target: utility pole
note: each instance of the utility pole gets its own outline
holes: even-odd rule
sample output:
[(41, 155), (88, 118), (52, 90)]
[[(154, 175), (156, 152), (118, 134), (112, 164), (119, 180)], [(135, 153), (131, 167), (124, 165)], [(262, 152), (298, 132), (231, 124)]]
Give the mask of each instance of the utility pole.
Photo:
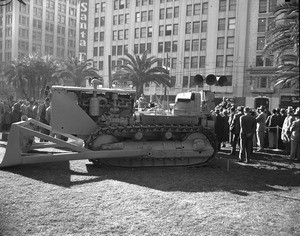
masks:
[(108, 82), (108, 87), (111, 88), (112, 86), (112, 81), (111, 66), (111, 55), (108, 55), (108, 80), (109, 84)]

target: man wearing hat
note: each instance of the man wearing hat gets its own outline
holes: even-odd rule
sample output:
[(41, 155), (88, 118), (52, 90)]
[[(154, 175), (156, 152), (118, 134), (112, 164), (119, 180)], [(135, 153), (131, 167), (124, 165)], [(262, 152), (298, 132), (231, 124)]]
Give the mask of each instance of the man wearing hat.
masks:
[(259, 114), (258, 115), (256, 118), (257, 126), (256, 130), (257, 138), (258, 152), (264, 150), (264, 139), (266, 128), (266, 123), (267, 115), (265, 113), (265, 108), (264, 106), (260, 106), (258, 109)]
[(282, 140), (285, 144), (285, 151), (288, 152), (290, 151), (290, 127), (292, 123), (294, 120), (294, 111), (293, 107), (289, 106), (286, 111), (287, 115), (284, 121), (282, 128), (281, 138)]
[(240, 116), (240, 128), (241, 126), (240, 133), (240, 142), (239, 161), (241, 162), (245, 160), (246, 160), (246, 163), (250, 163), (250, 157), (253, 144), (253, 136), (255, 133), (256, 125), (256, 121), (255, 117), (251, 115), (251, 110), (248, 106), (244, 110), (245, 115)]
[(291, 142), (291, 146), (290, 159), (300, 161), (300, 107), (297, 107), (297, 108), (294, 114), (294, 119), (295, 119), (292, 123), (290, 127), (291, 137), (290, 136)]
[(232, 149), (230, 155), (235, 155), (236, 150), (236, 146), (239, 141), (240, 131), (240, 117), (244, 114), (243, 111), (244, 108), (240, 106), (237, 107), (237, 112), (233, 117), (230, 124), (230, 129), (232, 133), (232, 141), (231, 146), (232, 144)]

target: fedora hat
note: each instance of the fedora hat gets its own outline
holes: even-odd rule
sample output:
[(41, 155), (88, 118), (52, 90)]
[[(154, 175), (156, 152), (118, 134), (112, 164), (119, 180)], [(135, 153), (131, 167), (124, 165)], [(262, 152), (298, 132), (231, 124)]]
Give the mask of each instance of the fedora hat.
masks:
[(294, 116), (300, 116), (300, 109), (296, 109), (295, 114), (294, 112)]
[(292, 106), (288, 106), (288, 108), (286, 110), (287, 113), (290, 114), (294, 112), (294, 110)]

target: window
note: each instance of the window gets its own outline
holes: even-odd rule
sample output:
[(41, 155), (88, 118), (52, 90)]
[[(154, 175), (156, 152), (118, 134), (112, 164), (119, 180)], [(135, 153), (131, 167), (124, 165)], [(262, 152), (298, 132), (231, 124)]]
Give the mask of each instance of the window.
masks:
[(193, 15), (200, 15), (201, 9), (200, 4), (194, 4), (194, 10)]
[(98, 56), (98, 47), (94, 47), (93, 50), (93, 55), (94, 57)]
[(192, 16), (192, 5), (187, 5), (186, 8), (186, 16)]
[(200, 31), (200, 21), (195, 21), (197, 22), (193, 22), (193, 33), (199, 33)]
[(124, 54), (128, 53), (128, 45), (124, 45)]
[(178, 42), (177, 41), (173, 41), (172, 44), (172, 52), (177, 52), (178, 44)]
[(140, 38), (146, 38), (146, 34), (147, 36), (146, 31), (146, 27), (142, 27), (140, 31)]
[(233, 55), (227, 55), (226, 58), (226, 67), (230, 67), (233, 66)]
[(94, 42), (97, 42), (99, 40), (99, 36), (98, 32), (95, 32), (94, 35)]
[(139, 28), (135, 28), (135, 35), (134, 33), (135, 37), (135, 38), (139, 38)]
[(227, 38), (227, 48), (229, 49), (230, 48), (234, 48), (234, 36), (230, 36), (228, 37)]
[(160, 26), (159, 27), (159, 36), (163, 36), (164, 34), (164, 26), (162, 25)]
[(104, 54), (104, 48), (105, 47), (101, 46), (99, 48), (99, 56), (103, 56)]
[(223, 60), (224, 56), (222, 55), (217, 55), (216, 58), (216, 67), (223, 67)]
[(122, 45), (118, 45), (120, 46), (117, 46), (117, 55), (122, 55), (123, 50), (123, 46)]
[(101, 12), (105, 12), (106, 7), (106, 3), (104, 2), (102, 2), (101, 5), (101, 10), (100, 8)]
[(201, 32), (207, 32), (207, 21), (202, 21), (201, 24)]
[(218, 37), (217, 40), (217, 49), (224, 49), (225, 38), (223, 37)]
[(152, 34), (153, 30), (151, 25), (150, 27), (148, 27), (147, 37), (152, 37)]
[(226, 12), (226, 8), (227, 0), (220, 0), (219, 3), (219, 12)]
[(158, 53), (164, 52), (163, 51), (163, 42), (159, 42), (158, 45)]
[(54, 21), (54, 13), (49, 11), (46, 11), (46, 19), (50, 21)]
[(99, 61), (99, 70), (103, 70), (104, 66), (104, 65), (103, 61)]
[(138, 44), (134, 44), (134, 54), (138, 54), (138, 50), (139, 46)]
[(153, 19), (153, 10), (149, 10), (148, 13), (148, 21), (152, 21)]
[(190, 66), (190, 58), (188, 57), (184, 57), (184, 68), (189, 68)]
[(129, 35), (129, 29), (125, 29), (124, 32), (124, 39), (128, 39)]
[(140, 12), (137, 12), (135, 15), (135, 22), (140, 22), (141, 15)]
[(195, 57), (191, 57), (191, 68), (197, 68), (198, 66), (198, 58), (196, 55)]
[(100, 20), (100, 26), (104, 26), (105, 24), (105, 17), (101, 17)]
[(160, 19), (164, 19), (164, 17), (165, 9), (160, 9), (159, 18)]
[(94, 20), (94, 27), (98, 27), (99, 25), (99, 18), (97, 16)]
[(265, 45), (265, 37), (258, 37), (257, 40), (257, 50), (263, 50), (263, 49)]
[(115, 56), (116, 54), (116, 46), (112, 46), (112, 55)]
[(101, 4), (97, 3), (95, 5), (95, 13), (99, 13), (100, 11), (100, 5)]
[(201, 50), (206, 50), (206, 39), (201, 39), (200, 51)]
[(75, 8), (71, 8), (70, 6), (69, 11), (69, 15), (72, 16), (76, 16), (76, 9)]
[(266, 18), (259, 18), (258, 21), (258, 32), (265, 32), (266, 30)]
[(190, 51), (190, 40), (185, 40), (185, 51)]
[(123, 30), (119, 30), (118, 33), (118, 40), (123, 40), (124, 32)]
[(165, 42), (165, 50), (163, 51), (167, 52), (171, 52), (171, 42), (169, 41), (167, 42)]
[(171, 76), (171, 87), (175, 87), (176, 81), (176, 76)]
[(171, 35), (172, 33), (172, 25), (166, 25), (165, 30), (165, 35)]
[(99, 39), (100, 41), (104, 41), (104, 32), (100, 32), (100, 36)]
[(188, 76), (183, 76), (183, 82), (182, 87), (187, 87), (188, 85)]
[(58, 23), (65, 24), (65, 20), (66, 20), (65, 16), (58, 14)]
[(179, 16), (179, 7), (177, 6), (178, 7), (174, 7), (174, 18), (178, 18)]
[(235, 25), (236, 19), (234, 18), (229, 18), (228, 21), (228, 29), (235, 29)]
[(206, 2), (202, 4), (202, 14), (208, 14), (208, 2)]
[(124, 23), (124, 15), (122, 14), (120, 14), (118, 18), (118, 23), (119, 25), (123, 25)]
[(150, 54), (152, 51), (152, 44), (151, 43), (147, 43), (147, 49)]
[(221, 30), (225, 30), (225, 18), (221, 18), (223, 19), (219, 19), (218, 22), (218, 30), (220, 31)]
[(267, 30), (269, 30), (275, 27), (275, 20), (274, 19), (276, 18), (273, 17), (269, 17), (271, 18), (268, 18)]
[(141, 14), (141, 22), (146, 22), (147, 20), (147, 11), (142, 11)]
[(269, 12), (273, 12), (277, 6), (277, 0), (269, 0)]
[(66, 12), (66, 5), (61, 3), (58, 3), (58, 11), (64, 13)]
[(206, 57), (204, 56), (200, 56), (199, 64), (199, 68), (205, 68), (205, 63)]
[(187, 22), (186, 24), (185, 33), (187, 34), (191, 34), (191, 22)]
[(274, 60), (274, 56), (270, 56), (266, 58), (265, 61), (265, 66), (273, 66)]
[(235, 11), (236, 9), (236, 0), (229, 0), (229, 11)]
[(259, 13), (266, 13), (267, 11), (267, 0), (259, 0)]
[(173, 9), (171, 8), (167, 8), (166, 11), (166, 19), (171, 19), (172, 17), (172, 13)]
[(117, 40), (117, 31), (115, 29), (113, 32), (113, 41)]
[(199, 49), (199, 40), (197, 39), (193, 40), (192, 41), (192, 51), (198, 51)]
[(177, 58), (172, 58), (171, 63), (171, 67), (172, 69), (176, 69), (177, 65)]
[(261, 55), (257, 55), (259, 56), (256, 56), (256, 61), (255, 65), (259, 67), (259, 66), (263, 66), (263, 60)]
[(178, 24), (174, 24), (173, 27), (173, 35), (178, 35)]
[(268, 77), (263, 76), (257, 79), (257, 88), (267, 88), (268, 82)]

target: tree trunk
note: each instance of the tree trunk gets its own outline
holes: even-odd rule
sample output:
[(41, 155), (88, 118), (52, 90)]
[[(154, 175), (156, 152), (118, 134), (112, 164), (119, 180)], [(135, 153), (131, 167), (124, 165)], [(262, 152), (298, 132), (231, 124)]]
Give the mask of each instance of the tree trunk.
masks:
[(143, 95), (143, 84), (138, 84), (136, 87), (136, 99), (138, 99), (141, 95), (142, 93)]

